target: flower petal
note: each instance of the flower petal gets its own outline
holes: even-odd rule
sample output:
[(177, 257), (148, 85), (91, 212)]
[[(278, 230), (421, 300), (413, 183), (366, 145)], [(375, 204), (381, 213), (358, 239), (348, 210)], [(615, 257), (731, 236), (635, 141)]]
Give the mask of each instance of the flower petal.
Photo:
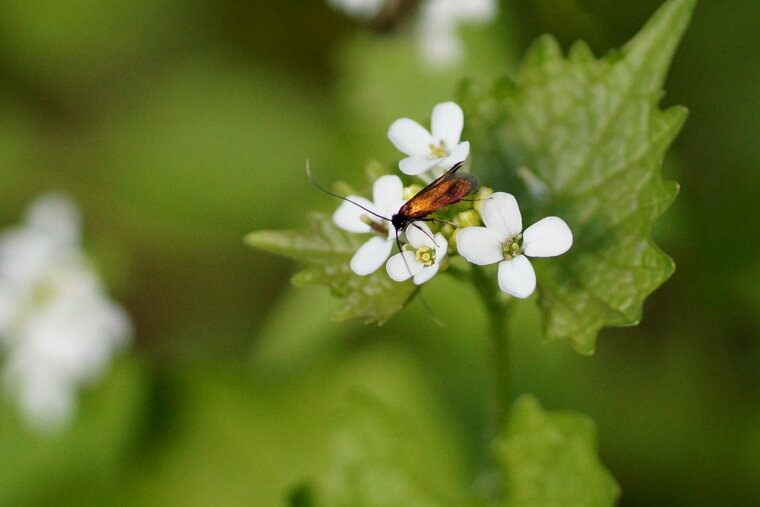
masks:
[(449, 155), (438, 164), (445, 169), (449, 169), (459, 162), (466, 160), (469, 154), (470, 148), (470, 143), (466, 141), (457, 145), (456, 145)]
[(460, 143), (459, 142), (463, 127), (463, 112), (461, 108), (458, 104), (451, 101), (437, 104), (433, 109), (431, 120), (431, 129), (433, 137), (444, 141), (447, 150), (451, 150)]
[(413, 176), (422, 174), (439, 164), (440, 159), (431, 159), (426, 156), (413, 156), (402, 159), (399, 163), (399, 169), (405, 174)]
[(482, 207), (482, 216), (484, 224), (491, 230), (495, 232), (502, 241), (506, 239), (514, 237), (522, 231), (522, 223), (520, 210), (516, 200), (513, 195), (503, 192), (496, 192), (487, 198)]
[(387, 136), (397, 149), (406, 154), (412, 156), (424, 156), (430, 153), (430, 145), (434, 144), (435, 140), (427, 130), (415, 121), (408, 118), (402, 118), (393, 122), (389, 128)]
[(30, 206), (26, 213), (26, 223), (33, 228), (44, 232), (44, 234), (61, 245), (70, 245), (78, 242), (81, 219), (79, 211), (73, 201), (66, 194), (50, 193), (37, 198)]
[(436, 263), (440, 264), (445, 256), (447, 255), (448, 247), (448, 242), (445, 237), (441, 233), (437, 233), (434, 237), (435, 241)]
[(415, 254), (409, 251), (407, 251), (393, 255), (388, 261), (386, 265), (386, 270), (388, 274), (394, 281), (401, 282), (419, 273), (423, 269), (423, 264), (418, 261)]
[(408, 226), (406, 230), (406, 239), (409, 244), (416, 249), (423, 246), (427, 246), (432, 248), (436, 247), (432, 233), (426, 223), (422, 222), (414, 222)]
[[(371, 232), (371, 227), (361, 220), (361, 215), (369, 215), (367, 212), (354, 204), (344, 201), (334, 212), (332, 218), (335, 225), (344, 230), (356, 233), (366, 233)], [(351, 195), (347, 198), (369, 209), (374, 211), (374, 205), (368, 200), (362, 197)]]
[(526, 229), (523, 234), (523, 250), (525, 255), (533, 257), (550, 257), (560, 255), (564, 253), (571, 247), (573, 240), (572, 233), (565, 221), (558, 217), (547, 217), (537, 222)]
[[(400, 178), (394, 175), (384, 175), (377, 179), (373, 186), (373, 198), (375, 206), (382, 213), (386, 213), (390, 212), (395, 213), (400, 207), (399, 201), (403, 201), (403, 185)], [(386, 215), (386, 218), (390, 219), (390, 215)]]
[(486, 265), (495, 263), (503, 260), (502, 240), (495, 232), (484, 227), (467, 227), (460, 231), (456, 236), (457, 248), (458, 252), (469, 262), (479, 265)]
[(498, 269), (498, 283), (501, 290), (506, 293), (518, 298), (526, 298), (534, 292), (536, 285), (536, 279), (535, 272), (529, 260), (524, 255), (520, 255), (510, 260), (505, 260), (500, 263)]
[(420, 285), (430, 280), (437, 273), (439, 269), (439, 265), (437, 261), (433, 265), (424, 267), (414, 276), (413, 281), (415, 285)]
[[(443, 16), (436, 13), (430, 14), (426, 12), (419, 21), (419, 40), (425, 62), (440, 68), (449, 67), (461, 61), (464, 52), (462, 43), (457, 34), (454, 21), (445, 12)], [(425, 6), (442, 4), (440, 2), (425, 2)]]
[(350, 267), (357, 275), (364, 276), (368, 275), (374, 272), (383, 264), (390, 254), (394, 241), (375, 236), (371, 238), (359, 248), (350, 261)]

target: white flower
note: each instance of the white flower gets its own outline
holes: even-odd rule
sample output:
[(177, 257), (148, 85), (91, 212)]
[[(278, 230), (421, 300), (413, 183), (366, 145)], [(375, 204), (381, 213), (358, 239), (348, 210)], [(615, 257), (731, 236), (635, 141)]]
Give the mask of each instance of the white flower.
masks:
[(407, 227), (406, 232), (407, 241), (413, 250), (406, 250), (391, 257), (386, 264), (386, 269), (389, 275), (393, 280), (401, 282), (413, 276), (413, 281), (416, 285), (420, 285), (431, 279), (438, 272), (441, 261), (446, 257), (448, 242), (440, 232), (433, 236), (428, 226), (423, 222), (414, 222)]
[(463, 112), (460, 106), (453, 102), (445, 102), (436, 105), (433, 109), (431, 120), (431, 133), (415, 121), (408, 118), (401, 118), (392, 123), (388, 131), (388, 137), (395, 147), (409, 156), (399, 161), (399, 167), (402, 172), (409, 175), (419, 175), (436, 167), (447, 170), (457, 163), (467, 159), (470, 147), (469, 142), (460, 142), (460, 138), (463, 127)]
[[(416, 30), (419, 40), (419, 46), (423, 60), (432, 67), (449, 67), (460, 62), (464, 53), (462, 43), (457, 33), (458, 25), (464, 22), (475, 23), (484, 23), (493, 19), (497, 11), (497, 0), (426, 0), (421, 2)], [(398, 11), (399, 0), (326, 0), (335, 8), (364, 21), (372, 20)]]
[(384, 6), (388, 3), (388, 0), (328, 0), (329, 3), (338, 10), (342, 10), (347, 13), (361, 19), (370, 19), (379, 13)]
[[(351, 259), (350, 264), (352, 271), (361, 276), (369, 275), (381, 267), (391, 253), (395, 240), (395, 229), (390, 227), (390, 223), (368, 213), (359, 207), (349, 202), (343, 202), (333, 214), (333, 222), (339, 227), (350, 232), (361, 233), (368, 233), (372, 232), (377, 233), (361, 246)], [(404, 202), (403, 195), (403, 185), (399, 177), (392, 175), (385, 175), (377, 179), (373, 186), (373, 202), (359, 196), (350, 195), (347, 198), (376, 213), (387, 218), (396, 213)]]
[(527, 257), (550, 257), (559, 255), (567, 251), (573, 243), (572, 234), (567, 224), (559, 217), (546, 217), (529, 227), (522, 234), (522, 220), (518, 205), (514, 197), (510, 193), (498, 192), (491, 195), (483, 205), (482, 216), (485, 227), (469, 227), (460, 231), (457, 236), (457, 248), (460, 254), (470, 262), (479, 265), (486, 265), (499, 262), (498, 281), (501, 290), (518, 298), (526, 298), (534, 292), (536, 284), (536, 277), (532, 266)]
[(7, 360), (3, 373), (4, 388), (16, 396), (23, 414), (34, 427), (41, 430), (54, 430), (63, 427), (73, 416), (79, 387), (101, 375), (109, 363), (113, 350), (124, 345), (129, 337), (131, 329), (130, 321), (124, 311), (109, 300), (101, 283), (79, 246), (79, 217), (75, 206), (65, 196), (49, 195), (36, 200), (29, 209), (24, 225), (4, 232), (0, 237), (0, 346), (4, 349)]
[(428, 0), (421, 8), (421, 14), (419, 24), (420, 42), (425, 60), (439, 67), (451, 66), (461, 61), (463, 54), (462, 44), (456, 32), (458, 23), (465, 22), (483, 23), (490, 20), (495, 16), (497, 9), (496, 0)]

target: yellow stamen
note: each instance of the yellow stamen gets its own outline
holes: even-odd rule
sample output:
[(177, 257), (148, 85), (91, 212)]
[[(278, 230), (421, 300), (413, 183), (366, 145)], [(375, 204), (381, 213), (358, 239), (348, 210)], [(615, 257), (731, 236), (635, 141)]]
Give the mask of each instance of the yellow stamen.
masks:
[(447, 154), (444, 141), (440, 141), (438, 147), (433, 144), (429, 144), (429, 148), (432, 155), (436, 158), (444, 158)]
[(427, 246), (423, 246), (418, 248), (416, 252), (416, 259), (427, 267), (435, 263), (436, 253), (434, 249)]

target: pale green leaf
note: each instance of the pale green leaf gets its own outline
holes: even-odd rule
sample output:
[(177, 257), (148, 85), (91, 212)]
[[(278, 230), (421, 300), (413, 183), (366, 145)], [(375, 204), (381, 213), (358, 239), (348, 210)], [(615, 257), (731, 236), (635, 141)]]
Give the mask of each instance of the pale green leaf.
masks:
[(293, 282), (298, 285), (326, 285), (334, 295), (343, 299), (343, 306), (333, 315), (338, 321), (357, 317), (368, 323), (381, 324), (402, 308), (416, 290), (412, 282), (398, 283), (390, 279), (383, 268), (368, 276), (359, 276), (352, 272), (349, 266), (350, 259), (369, 235), (357, 234), (344, 231), (335, 226), (329, 216), (322, 213), (313, 213), (310, 217), (310, 227), (303, 229), (279, 231), (255, 231), (245, 238), (249, 245), (268, 251), (293, 258), (306, 263), (306, 267), (294, 275)]
[[(451, 491), (455, 486), (442, 470), (450, 467), (453, 456), (449, 456), (445, 459), (436, 458), (428, 440), (409, 416), (392, 409), (373, 397), (365, 395), (354, 395), (346, 406), (342, 425), (337, 429), (331, 444), (331, 461), (324, 474), (316, 480), (310, 492), (308, 505), (338, 507), (382, 507), (401, 506), (426, 507), (458, 506), (471, 505)], [(307, 496), (302, 489), (299, 496)]]
[(652, 225), (676, 196), (678, 185), (662, 180), (661, 167), (664, 154), (687, 116), (684, 107), (673, 107), (663, 111), (658, 108), (663, 82), (673, 53), (689, 21), (695, 0), (668, 0), (623, 49), (596, 60), (583, 42), (576, 43), (565, 58), (555, 40), (547, 36), (536, 41), (515, 80), (501, 82), (492, 90), (479, 90), (474, 85), (465, 90), (465, 105), (474, 156), (473, 168), (487, 185), (516, 194), (521, 205), (526, 226), (549, 214), (565, 218), (574, 233), (574, 245), (568, 253), (556, 259), (537, 259), (535, 263), (548, 338), (569, 340), (580, 353), (593, 353), (598, 330), (605, 325), (631, 325), (639, 322), (643, 300), (672, 274), (675, 264), (652, 242)]
[(501, 438), (496, 443), (495, 450), (502, 469), (505, 492), (505, 505), (518, 507), (600, 507), (613, 505), (621, 492), (614, 479), (599, 461), (596, 451), (596, 434), (594, 422), (582, 414), (567, 412), (546, 412), (533, 397), (525, 396), (515, 402)]

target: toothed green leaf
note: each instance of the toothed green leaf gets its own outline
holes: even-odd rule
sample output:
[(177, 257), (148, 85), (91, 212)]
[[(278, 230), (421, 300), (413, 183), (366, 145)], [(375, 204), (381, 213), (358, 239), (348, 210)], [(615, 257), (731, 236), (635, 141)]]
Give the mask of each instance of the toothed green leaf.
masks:
[(535, 259), (541, 306), (545, 314), (546, 333), (549, 338), (569, 340), (579, 353), (593, 353), (598, 331), (604, 326), (634, 325), (640, 320), (643, 300), (672, 274), (675, 263), (652, 242), (652, 227), (677, 194), (677, 184), (662, 180), (661, 167), (664, 154), (685, 120), (686, 110), (680, 106), (661, 111), (658, 106), (667, 69), (692, 12), (695, 0), (669, 0), (658, 10), (640, 32), (620, 50), (596, 60), (583, 42), (576, 43), (564, 57), (555, 39), (545, 36), (534, 44), (514, 81), (503, 81), (486, 90), (470, 84), (464, 91), (467, 134), (473, 145), (473, 171), (494, 188), (516, 194), (522, 209), (526, 226), (547, 215), (561, 216), (571, 227), (575, 241), (569, 252), (555, 259)]
[(567, 506), (588, 507), (604, 507), (614, 505), (620, 493), (620, 489), (614, 479), (599, 461), (596, 450), (596, 432), (594, 422), (582, 414), (567, 412), (546, 412), (534, 397), (524, 396), (515, 402), (502, 435), (495, 445), (496, 456), (500, 463), (504, 480), (505, 498), (504, 505), (511, 507), (563, 507)]
[(294, 275), (293, 282), (298, 285), (326, 285), (334, 295), (343, 299), (343, 306), (333, 315), (336, 320), (355, 318), (363, 319), (367, 323), (381, 324), (402, 308), (416, 290), (411, 282), (399, 283), (390, 279), (383, 267), (369, 276), (359, 276), (352, 272), (349, 266), (350, 259), (369, 235), (346, 232), (336, 227), (328, 215), (314, 212), (310, 217), (310, 226), (304, 229), (277, 231), (258, 231), (250, 233), (245, 239), (248, 244), (264, 250), (296, 259), (305, 263), (305, 268)]
[(437, 432), (429, 427), (427, 436), (414, 424), (414, 420), (407, 415), (392, 409), (373, 397), (356, 394), (346, 406), (342, 425), (337, 428), (332, 440), (330, 464), (322, 475), (314, 481), (312, 487), (300, 487), (295, 498), (291, 497), (291, 505), (300, 505), (295, 501), (298, 496), (303, 499), (301, 505), (340, 507), (368, 507), (413, 506), (422, 507), (471, 506), (476, 504), (460, 495), (465, 486), (457, 481), (455, 474), (459, 465), (444, 443), (431, 438)]

